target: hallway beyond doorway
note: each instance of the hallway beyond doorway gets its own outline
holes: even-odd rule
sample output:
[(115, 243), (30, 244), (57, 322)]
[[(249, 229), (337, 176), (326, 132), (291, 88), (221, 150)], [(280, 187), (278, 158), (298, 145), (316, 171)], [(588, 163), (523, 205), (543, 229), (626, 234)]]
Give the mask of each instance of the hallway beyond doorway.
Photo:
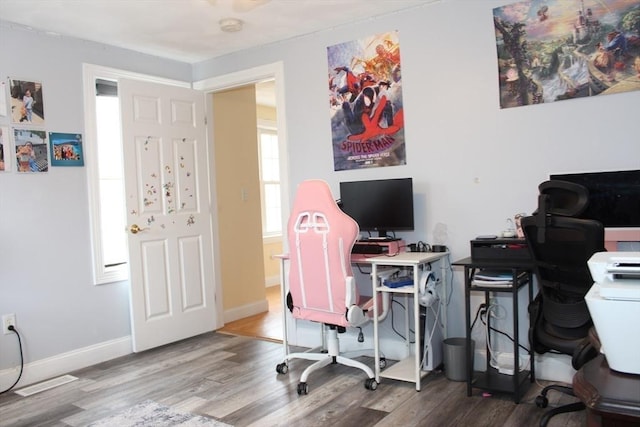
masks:
[(260, 313), (252, 316), (227, 323), (225, 326), (217, 331), (221, 333), (244, 336), (261, 339), (274, 342), (281, 342), (283, 338), (282, 313), (282, 305), (280, 285), (277, 285), (266, 288), (266, 296), (268, 303), (268, 312)]

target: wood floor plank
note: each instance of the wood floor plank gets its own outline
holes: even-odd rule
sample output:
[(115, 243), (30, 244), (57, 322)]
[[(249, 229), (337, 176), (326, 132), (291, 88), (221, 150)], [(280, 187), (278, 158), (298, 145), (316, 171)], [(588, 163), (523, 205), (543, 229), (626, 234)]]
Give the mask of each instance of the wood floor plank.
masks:
[(363, 406), (372, 409), (389, 413), (394, 411), (408, 399), (416, 393), (415, 385), (413, 384), (397, 381), (392, 381), (383, 381), (378, 387), (378, 392), (368, 394), (367, 399), (363, 402)]
[[(316, 389), (308, 395), (300, 397), (296, 399), (291, 399), (289, 403), (280, 408), (273, 408), (276, 410), (265, 417), (249, 425), (258, 427), (265, 425), (275, 426), (284, 425), (305, 425), (307, 415), (320, 407), (328, 408), (329, 402), (334, 399), (337, 394), (353, 390), (357, 393), (361, 386), (359, 379), (346, 375), (342, 375), (338, 377), (334, 377)], [(235, 425), (244, 425), (244, 423), (239, 423)], [(222, 420), (228, 422), (226, 418)]]
[[(380, 427), (404, 426), (418, 426), (423, 425), (425, 419), (431, 421), (430, 413), (447, 401), (449, 396), (458, 385), (454, 383), (449, 384), (444, 381), (439, 381), (433, 378), (429, 378), (422, 386), (420, 392), (414, 392), (409, 398), (387, 416), (375, 425)], [(441, 425), (434, 422), (432, 425)], [(445, 425), (454, 425), (447, 422)]]

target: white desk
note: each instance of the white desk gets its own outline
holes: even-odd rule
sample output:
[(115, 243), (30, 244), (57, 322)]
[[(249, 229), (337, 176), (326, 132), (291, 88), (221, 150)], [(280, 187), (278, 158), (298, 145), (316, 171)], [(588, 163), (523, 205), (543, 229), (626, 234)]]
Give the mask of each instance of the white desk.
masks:
[[(420, 322), (419, 296), (420, 266), (436, 262), (440, 264), (442, 285), (447, 284), (447, 267), (444, 262), (448, 256), (448, 252), (429, 253), (425, 252), (404, 252), (393, 256), (384, 256), (370, 257), (365, 260), (372, 265), (371, 275), (374, 301), (377, 301), (377, 294), (381, 292), (405, 294), (405, 300), (407, 304), (409, 295), (413, 295), (414, 305), (414, 330)], [(421, 338), (419, 333), (415, 333), (414, 358), (411, 357), (411, 347), (409, 331), (409, 309), (405, 310), (405, 332), (407, 351), (407, 357), (381, 372), (380, 365), (379, 333), (378, 316), (378, 304), (373, 304), (374, 308), (374, 332), (375, 378), (378, 383), (381, 377), (411, 382), (415, 382), (417, 392), (421, 387), (421, 378), (429, 372), (421, 370), (420, 350), (421, 346)], [(379, 266), (409, 267), (413, 269), (413, 286), (390, 288), (378, 283), (377, 272)], [(443, 334), (446, 338), (446, 309), (441, 319), (444, 327)], [(447, 295), (440, 295), (442, 302)], [(445, 286), (440, 286), (440, 289), (445, 289)]]

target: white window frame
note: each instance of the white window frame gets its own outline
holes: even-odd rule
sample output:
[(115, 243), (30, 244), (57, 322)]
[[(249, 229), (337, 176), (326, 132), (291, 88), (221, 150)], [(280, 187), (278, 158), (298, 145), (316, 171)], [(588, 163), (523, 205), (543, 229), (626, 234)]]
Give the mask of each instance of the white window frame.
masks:
[(143, 74), (84, 63), (83, 68), (83, 86), (85, 135), (84, 136), (84, 151), (88, 186), (89, 206), (89, 215), (92, 255), (93, 285), (98, 285), (129, 280), (129, 263), (111, 267), (105, 267), (102, 240), (100, 210), (100, 200), (98, 164), (97, 153), (96, 99), (95, 86), (96, 79), (118, 81), (123, 78), (191, 88), (190, 83)]
[[(274, 233), (268, 233), (264, 231), (264, 224), (266, 216), (265, 206), (264, 183), (262, 179), (262, 161), (260, 133), (263, 130), (275, 132), (278, 138), (279, 165), (282, 165), (282, 150), (276, 122), (269, 120), (259, 119), (257, 123), (258, 138), (257, 136), (258, 144), (258, 149), (260, 173), (259, 179), (260, 183), (261, 199), (261, 216), (263, 227), (263, 239), (266, 243), (278, 241), (282, 239), (283, 233), (282, 226), (280, 232)], [(280, 166), (280, 179), (278, 182), (282, 191), (282, 169)], [(282, 196), (281, 198), (281, 210), (282, 208)]]

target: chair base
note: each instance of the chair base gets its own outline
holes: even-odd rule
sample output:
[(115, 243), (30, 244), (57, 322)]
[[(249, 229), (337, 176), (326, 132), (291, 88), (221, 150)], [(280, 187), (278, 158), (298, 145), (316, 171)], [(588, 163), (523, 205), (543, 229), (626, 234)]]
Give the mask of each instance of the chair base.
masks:
[[(551, 409), (544, 414), (540, 421), (539, 426), (542, 427), (546, 427), (551, 418), (556, 415), (564, 413), (580, 411), (585, 409), (585, 403), (579, 402), (569, 404)], [(549, 391), (552, 390), (558, 391), (571, 396), (575, 396), (572, 387), (553, 384), (544, 387), (539, 395), (535, 399), (536, 406), (542, 408), (546, 408), (548, 404), (548, 400), (546, 396)]]
[(294, 359), (302, 359), (316, 361), (306, 368), (301, 375), (298, 387), (298, 395), (308, 394), (307, 378), (314, 372), (322, 368), (331, 364), (340, 364), (359, 369), (365, 372), (368, 378), (364, 384), (367, 389), (374, 390), (378, 387), (373, 370), (370, 367), (363, 363), (341, 355), (339, 349), (338, 330), (329, 328), (327, 335), (327, 352), (300, 352), (287, 354), (284, 358), (283, 363), (277, 365), (276, 370), (279, 374), (284, 374), (288, 372), (287, 362)]
[(552, 417), (558, 414), (572, 412), (580, 411), (585, 409), (584, 403), (580, 402), (573, 403), (554, 408), (546, 412), (542, 418), (540, 422), (540, 427), (546, 427), (548, 423)]
[(316, 362), (306, 368), (301, 375), (300, 380), (302, 382), (306, 382), (310, 374), (330, 364), (340, 364), (351, 367), (357, 368), (365, 372), (369, 378), (373, 378), (374, 374), (372, 369), (363, 363), (340, 355), (334, 356), (327, 353), (303, 353), (292, 353), (286, 356), (284, 361), (286, 362), (293, 359), (298, 359), (315, 360)]

